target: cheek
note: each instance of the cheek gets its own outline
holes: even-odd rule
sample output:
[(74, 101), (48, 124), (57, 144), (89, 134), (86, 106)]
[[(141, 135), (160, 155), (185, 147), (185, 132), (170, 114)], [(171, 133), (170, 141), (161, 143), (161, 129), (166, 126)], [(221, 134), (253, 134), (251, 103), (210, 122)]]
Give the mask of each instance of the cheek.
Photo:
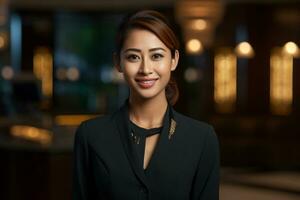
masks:
[(161, 63), (157, 65), (158, 74), (159, 72), (161, 75), (165, 75), (165, 76), (171, 73), (171, 67), (172, 67), (170, 63), (171, 62), (161, 62)]
[(130, 64), (125, 62), (125, 64), (124, 62), (122, 66), (123, 68), (123, 73), (126, 79), (130, 79), (131, 77), (135, 76), (135, 75), (138, 71), (138, 69), (134, 64), (130, 63)]

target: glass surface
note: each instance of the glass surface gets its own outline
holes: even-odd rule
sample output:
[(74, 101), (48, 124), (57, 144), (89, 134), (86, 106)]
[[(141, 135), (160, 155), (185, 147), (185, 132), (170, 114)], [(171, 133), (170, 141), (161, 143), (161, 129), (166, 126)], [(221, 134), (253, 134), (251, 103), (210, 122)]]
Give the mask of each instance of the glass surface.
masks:
[(62, 13), (56, 15), (55, 22), (56, 26), (55, 31), (54, 70), (54, 109), (61, 113), (79, 112), (98, 113), (108, 113), (115, 109), (118, 105), (118, 99), (123, 98), (119, 95), (123, 93), (119, 91), (121, 86), (113, 67), (112, 60), (116, 30), (120, 21), (123, 16), (120, 14), (84, 14), (74, 13), (72, 14)]

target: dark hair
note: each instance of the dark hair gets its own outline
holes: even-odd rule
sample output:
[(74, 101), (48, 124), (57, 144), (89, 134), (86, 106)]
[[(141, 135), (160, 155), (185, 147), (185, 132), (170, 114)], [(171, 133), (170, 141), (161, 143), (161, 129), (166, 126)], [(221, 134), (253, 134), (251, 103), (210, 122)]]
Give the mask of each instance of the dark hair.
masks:
[[(179, 49), (179, 42), (166, 18), (160, 13), (156, 11), (150, 10), (143, 10), (130, 15), (124, 18), (120, 25), (117, 33), (116, 42), (116, 57), (119, 63), (120, 61), (120, 53), (123, 46), (125, 40), (129, 32), (133, 29), (142, 29), (147, 30), (151, 32), (157, 36), (171, 51), (172, 58), (176, 57), (175, 56), (175, 52)], [(171, 76), (170, 80), (166, 88), (166, 96), (169, 103), (173, 105), (177, 102), (179, 95), (179, 91), (175, 79)]]

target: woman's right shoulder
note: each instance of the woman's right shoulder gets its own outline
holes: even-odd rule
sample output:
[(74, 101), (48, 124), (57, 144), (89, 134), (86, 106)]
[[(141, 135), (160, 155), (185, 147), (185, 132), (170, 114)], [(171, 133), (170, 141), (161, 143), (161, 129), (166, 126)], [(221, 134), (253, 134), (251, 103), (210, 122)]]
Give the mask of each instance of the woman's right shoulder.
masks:
[(107, 125), (107, 123), (109, 123), (112, 119), (111, 120), (111, 115), (103, 115), (99, 116), (86, 120), (82, 122), (81, 122), (80, 126), (84, 126), (86, 128), (94, 128), (100, 126)]
[(107, 131), (113, 128), (113, 122), (112, 115), (101, 115), (103, 116), (99, 116), (83, 121), (78, 127), (76, 133), (77, 134), (81, 135), (81, 137), (89, 137), (94, 134), (96, 133), (98, 134), (104, 131), (106, 132)]

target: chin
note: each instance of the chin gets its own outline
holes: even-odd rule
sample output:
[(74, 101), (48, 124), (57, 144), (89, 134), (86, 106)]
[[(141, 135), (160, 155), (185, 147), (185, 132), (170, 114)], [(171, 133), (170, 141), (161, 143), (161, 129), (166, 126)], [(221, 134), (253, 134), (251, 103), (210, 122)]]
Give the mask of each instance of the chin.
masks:
[(134, 96), (141, 98), (142, 99), (148, 100), (156, 97), (158, 95), (156, 94), (151, 94), (153, 93), (149, 94), (150, 93), (147, 94), (143, 93), (139, 93)]
[(133, 93), (135, 93), (134, 96), (141, 99), (148, 100), (153, 99), (161, 95), (166, 95), (161, 91), (149, 91), (151, 90), (145, 91), (140, 91), (138, 90), (137, 92), (137, 90)]

